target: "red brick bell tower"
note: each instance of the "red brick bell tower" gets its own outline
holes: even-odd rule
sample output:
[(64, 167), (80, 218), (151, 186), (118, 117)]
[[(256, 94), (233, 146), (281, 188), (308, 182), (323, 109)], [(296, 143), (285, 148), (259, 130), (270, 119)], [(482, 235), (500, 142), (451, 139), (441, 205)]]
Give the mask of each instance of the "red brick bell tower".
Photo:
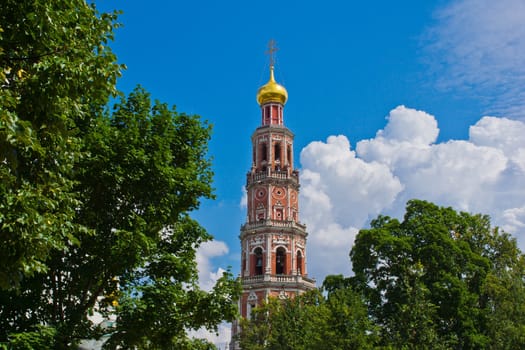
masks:
[[(252, 164), (246, 180), (247, 200), (247, 222), (241, 226), (240, 238), (241, 244), (241, 268), (240, 277), (243, 289), (239, 304), (239, 310), (242, 318), (249, 318), (253, 308), (270, 297), (288, 298), (315, 288), (315, 281), (307, 277), (306, 228), (299, 220), (299, 171), (294, 169), (293, 158), (294, 152), (293, 148), (294, 134), (284, 126), (283, 110), (288, 97), (286, 89), (275, 81), (274, 72), (273, 52), (276, 50), (272, 40), (269, 47), (270, 58), (270, 80), (258, 90), (257, 101), (261, 109), (261, 124), (252, 135)], [(238, 322), (232, 324), (232, 342), (229, 349), (239, 349), (234, 339), (239, 330)]]

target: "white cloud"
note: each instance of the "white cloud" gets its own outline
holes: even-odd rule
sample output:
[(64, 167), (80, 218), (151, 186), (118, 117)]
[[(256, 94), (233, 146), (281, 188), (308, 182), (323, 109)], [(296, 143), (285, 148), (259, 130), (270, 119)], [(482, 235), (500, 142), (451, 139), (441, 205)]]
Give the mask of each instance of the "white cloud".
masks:
[(308, 254), (307, 267), (309, 277), (315, 278), (318, 286), (322, 284), (325, 276), (329, 274), (336, 274), (351, 275), (351, 267), (349, 253), (359, 229), (352, 227), (343, 227), (339, 224), (335, 222), (327, 222), (324, 224), (320, 222), (318, 227), (311, 225), (308, 226)]
[(225, 322), (220, 324), (218, 328), (218, 332), (212, 332), (203, 328), (196, 330), (192, 330), (188, 332), (189, 336), (193, 338), (205, 339), (214, 344), (220, 350), (229, 348), (227, 346), (231, 340), (231, 324)]
[(426, 112), (408, 108), (401, 105), (392, 110), (387, 118), (388, 122), (384, 130), (378, 131), (376, 138), (382, 138), (389, 139), (401, 142), (405, 141), (415, 145), (418, 144), (427, 145), (435, 142), (439, 133), (439, 130), (435, 118)]
[[(223, 275), (224, 269), (220, 267), (215, 268), (212, 263), (213, 258), (222, 256), (228, 254), (229, 250), (225, 242), (214, 240), (205, 242), (197, 249), (196, 258), (198, 268), (199, 284), (200, 288), (209, 292), (213, 287), (218, 279)], [(189, 330), (187, 334), (191, 337), (196, 338), (206, 339), (217, 346), (218, 349), (226, 349), (231, 337), (231, 324), (223, 322), (218, 326), (218, 332), (212, 332), (204, 328), (201, 328), (197, 330)]]
[(220, 256), (227, 254), (229, 250), (225, 242), (213, 240), (211, 241), (205, 242), (197, 249), (196, 258), (198, 268), (199, 284), (202, 290), (210, 291), (213, 287), (218, 278), (220, 278), (225, 270), (219, 267), (213, 272), (212, 267), (211, 259)]
[[(386, 165), (375, 162), (368, 163), (356, 157), (355, 152), (350, 149), (350, 144), (346, 136), (330, 136), (326, 143), (320, 142), (312, 142), (301, 151), (301, 164), (305, 170), (302, 176), (303, 187), (302, 192), (304, 200), (309, 201), (311, 205), (303, 209), (303, 218), (319, 217), (321, 221), (328, 217), (332, 217), (342, 224), (342, 227), (355, 226), (368, 218), (372, 209), (372, 214), (378, 213), (392, 202), (396, 195), (402, 188), (401, 184), (392, 174)], [(348, 208), (352, 209), (352, 215), (348, 216)], [(367, 204), (367, 209), (363, 209), (363, 203)]]
[(239, 206), (242, 209), (246, 209), (247, 207), (247, 194), (246, 187), (243, 185), (241, 189), (242, 196), (240, 201)]
[(513, 208), (503, 211), (503, 217), (505, 223), (502, 228), (509, 232), (525, 231), (525, 206), (518, 208)]
[(308, 226), (309, 238), (308, 267), (309, 275), (316, 278), (320, 284), (326, 274), (349, 272), (349, 263), (348, 254), (358, 228), (372, 215), (376, 215), (390, 205), (402, 188), (401, 183), (390, 171), (386, 165), (375, 162), (368, 163), (356, 157), (355, 152), (351, 150), (349, 141), (344, 135), (328, 137), (327, 142), (312, 142), (301, 151), (301, 163), (304, 169), (301, 176), (301, 217)]
[(368, 140), (363, 140), (357, 143), (356, 150), (360, 157), (366, 161), (371, 162), (378, 162), (386, 165), (391, 168), (395, 168), (402, 173), (404, 168), (409, 172), (420, 164), (428, 162), (432, 156), (430, 145), (436, 141), (439, 131), (435, 118), (428, 113), (408, 108), (404, 106), (397, 106), (386, 118), (388, 122), (384, 130), (379, 130), (374, 139)]
[(525, 135), (525, 123), (504, 118), (484, 117), (470, 128), (470, 140), (453, 140), (435, 144), (439, 131), (436, 118), (424, 112), (400, 106), (390, 112), (384, 130), (378, 131), (375, 138), (357, 142), (356, 152), (351, 150), (349, 142), (345, 136), (331, 136), (324, 142), (312, 142), (301, 151), (302, 177), (302, 219), (308, 224), (309, 238), (308, 252), (309, 272), (321, 282), (326, 274), (348, 272), (350, 268), (348, 254), (358, 229), (366, 226), (379, 213), (399, 217), (403, 214), (406, 201), (413, 198), (423, 199), (460, 210), (491, 215), (494, 224), (516, 235), (525, 230), (525, 139), (520, 135)]
[(514, 163), (523, 170), (525, 170), (525, 123), (515, 120), (504, 118), (489, 117), (487, 116), (478, 121), (475, 125), (470, 127), (469, 131), (470, 139), (474, 144), (478, 145), (491, 147), (499, 149)]
[(439, 86), (446, 89), (450, 88), (474, 94), (485, 99), (488, 113), (522, 118), (525, 104), (525, 44), (525, 3), (521, 0), (462, 0), (451, 2), (436, 13), (436, 23), (426, 33), (424, 43)]
[(501, 151), (487, 147), (480, 147), (466, 141), (448, 141), (448, 142), (431, 146), (431, 156), (427, 162), (421, 164), (410, 172), (406, 172), (402, 180), (406, 187), (403, 199), (418, 198), (437, 202), (443, 205), (452, 205), (462, 210), (476, 210), (488, 209), (481, 205), (480, 201), (486, 200), (484, 191), (479, 189), (489, 188), (494, 184), (505, 168), (507, 160)]

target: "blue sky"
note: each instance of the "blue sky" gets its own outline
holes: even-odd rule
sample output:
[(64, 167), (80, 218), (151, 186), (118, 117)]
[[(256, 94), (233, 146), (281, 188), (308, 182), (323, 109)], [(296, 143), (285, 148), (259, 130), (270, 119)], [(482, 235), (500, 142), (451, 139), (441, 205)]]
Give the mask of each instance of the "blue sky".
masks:
[(295, 133), (295, 164), (302, 172), (301, 220), (307, 224), (310, 237), (308, 252), (310, 274), (320, 282), (329, 273), (351, 273), (348, 253), (358, 229), (380, 213), (399, 216), (407, 199), (417, 197), (464, 210), (490, 214), (496, 223), (517, 236), (521, 247), (525, 221), (525, 143), (524, 139), (525, 69), (525, 4), (520, 0), (396, 1), (355, 2), (351, 1), (157, 1), (135, 1), (99, 0), (96, 4), (100, 10), (119, 9), (124, 11), (112, 46), (120, 61), (128, 66), (117, 86), (126, 93), (141, 83), (156, 99), (177, 106), (178, 111), (200, 115), (215, 126), (209, 154), (213, 157), (215, 201), (204, 201), (195, 216), (215, 237), (217, 241), (202, 248), (199, 258), (204, 285), (210, 285), (216, 273), (230, 265), (236, 274), (239, 269), (239, 229), (245, 218), (246, 209), (241, 204), (245, 175), (250, 166), (251, 134), (260, 123), (256, 92), (268, 79), (267, 43), (271, 38), (277, 41), (276, 80), (287, 88), (290, 97), (285, 108), (285, 125)]

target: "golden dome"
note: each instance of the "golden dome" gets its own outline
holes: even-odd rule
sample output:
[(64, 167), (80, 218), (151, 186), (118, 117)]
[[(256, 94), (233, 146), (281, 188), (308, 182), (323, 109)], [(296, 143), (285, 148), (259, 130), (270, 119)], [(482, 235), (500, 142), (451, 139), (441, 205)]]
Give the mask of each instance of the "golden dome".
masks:
[(260, 87), (257, 93), (257, 102), (261, 105), (270, 102), (276, 102), (280, 103), (284, 105), (286, 102), (288, 97), (287, 90), (281, 85), (276, 82), (274, 76), (274, 69), (273, 64), (270, 68), (270, 78), (268, 82), (264, 85)]

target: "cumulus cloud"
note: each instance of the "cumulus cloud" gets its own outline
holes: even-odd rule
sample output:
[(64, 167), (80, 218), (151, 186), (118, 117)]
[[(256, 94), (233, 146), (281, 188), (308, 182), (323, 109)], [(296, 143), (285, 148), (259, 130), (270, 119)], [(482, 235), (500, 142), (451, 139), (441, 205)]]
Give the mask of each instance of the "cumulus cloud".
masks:
[(469, 134), (471, 142), (477, 145), (492, 147), (500, 150), (517, 166), (521, 168), (521, 170), (525, 170), (525, 123), (520, 121), (504, 118), (488, 117), (483, 118), (474, 125), (470, 127)]
[(220, 267), (213, 271), (213, 266), (211, 260), (212, 258), (222, 256), (229, 253), (228, 247), (225, 242), (213, 240), (212, 241), (204, 242), (198, 249), (196, 253), (196, 259), (198, 268), (199, 284), (202, 290), (210, 291), (215, 284), (218, 278), (220, 278), (225, 270)]
[(240, 208), (242, 209), (246, 209), (247, 207), (247, 194), (246, 187), (243, 185), (241, 189), (241, 194), (242, 192), (241, 199), (239, 205)]
[(218, 332), (212, 332), (203, 328), (196, 330), (192, 330), (187, 333), (191, 337), (199, 339), (205, 339), (212, 343), (219, 349), (228, 349), (227, 344), (228, 345), (231, 339), (231, 323), (221, 323), (218, 328)]
[(502, 228), (509, 232), (519, 232), (518, 231), (525, 232), (525, 206), (518, 208), (514, 208), (508, 209), (503, 211), (502, 215), (504, 219), (504, 224)]
[[(206, 291), (212, 290), (217, 280), (223, 275), (224, 269), (220, 267), (216, 267), (213, 263), (213, 258), (219, 257), (229, 253), (229, 249), (225, 242), (221, 241), (213, 240), (202, 243), (196, 251), (196, 259), (198, 271), (199, 283), (199, 287)], [(231, 324), (223, 322), (218, 326), (218, 332), (212, 332), (203, 327), (197, 330), (188, 330), (188, 336), (195, 338), (205, 339), (214, 344), (220, 349), (226, 349), (231, 337)]]
[(518, 236), (525, 228), (525, 141), (521, 135), (525, 135), (525, 123), (504, 118), (484, 117), (471, 127), (469, 140), (451, 140), (436, 144), (439, 131), (435, 117), (422, 111), (400, 106), (389, 112), (386, 125), (373, 139), (357, 141), (356, 151), (351, 151), (348, 139), (344, 136), (331, 136), (324, 142), (312, 142), (301, 151), (302, 177), (302, 216), (309, 228), (309, 272), (322, 280), (326, 274), (348, 272), (350, 268), (348, 254), (359, 228), (366, 227), (370, 219), (376, 217), (378, 213), (399, 217), (403, 214), (406, 201), (413, 198), (423, 199), (469, 212), (489, 214), (493, 219), (493, 223)]
[(474, 94), (485, 99), (488, 113), (524, 118), (525, 96), (525, 68), (523, 64), (525, 56), (525, 3), (521, 0), (461, 0), (452, 2), (437, 12), (435, 24), (429, 28), (424, 36), (424, 43), (431, 66), (436, 76), (438, 86), (447, 89), (455, 89)]
[[(379, 131), (374, 139), (360, 141), (357, 145), (357, 153), (364, 161), (382, 163), (389, 166), (390, 171), (398, 177), (406, 187), (397, 200), (398, 205), (411, 198), (427, 199), (446, 205), (453, 205), (463, 210), (478, 210), (489, 209), (483, 205), (490, 198), (482, 198), (484, 192), (477, 189), (492, 187), (506, 168), (508, 159), (499, 147), (493, 147), (497, 141), (494, 131), (490, 135), (493, 142), (481, 142), (475, 143), (471, 141), (453, 140), (435, 145), (439, 130), (434, 115), (401, 106), (390, 112), (385, 131)], [(482, 120), (472, 128), (478, 135), (489, 134), (485, 131), (487, 124)], [(482, 200), (481, 204), (474, 199)]]
[(327, 273), (336, 273), (349, 272), (349, 262), (347, 257), (358, 227), (372, 215), (376, 215), (393, 202), (397, 194), (402, 190), (402, 186), (398, 179), (390, 172), (388, 166), (375, 162), (368, 163), (356, 157), (355, 151), (351, 150), (349, 140), (344, 136), (330, 136), (326, 142), (312, 142), (301, 151), (301, 162), (303, 169), (301, 180), (302, 185), (301, 192), (302, 217), (308, 225), (310, 248), (308, 258), (309, 274), (322, 280)]
[(439, 129), (435, 118), (426, 112), (407, 108), (402, 105), (391, 111), (387, 118), (388, 122), (384, 130), (377, 131), (377, 138), (394, 140), (400, 142), (404, 141), (414, 145), (420, 144), (427, 145), (435, 142), (439, 133)]
[[(321, 220), (326, 217), (332, 217), (341, 223), (343, 227), (354, 226), (369, 217), (371, 209), (365, 209), (360, 207), (363, 202), (367, 202), (367, 208), (372, 208), (372, 214), (378, 213), (387, 205), (392, 202), (396, 195), (402, 188), (399, 180), (394, 177), (386, 165), (375, 162), (366, 162), (356, 157), (355, 152), (351, 150), (349, 140), (344, 136), (330, 136), (326, 143), (320, 142), (312, 142), (301, 151), (301, 163), (305, 170), (302, 175), (303, 195), (306, 201), (315, 201), (315, 207), (312, 214), (312, 207), (306, 207), (303, 211), (307, 217), (316, 216), (321, 216)], [(353, 208), (353, 215), (349, 216), (345, 207)], [(345, 202), (344, 206), (338, 205)]]

